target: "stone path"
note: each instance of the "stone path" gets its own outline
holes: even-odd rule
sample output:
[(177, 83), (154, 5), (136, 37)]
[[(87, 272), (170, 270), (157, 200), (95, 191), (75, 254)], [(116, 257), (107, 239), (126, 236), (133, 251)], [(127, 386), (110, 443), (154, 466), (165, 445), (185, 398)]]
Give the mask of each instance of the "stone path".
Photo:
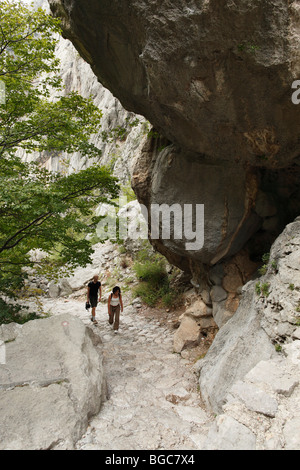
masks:
[[(147, 319), (138, 314), (131, 306), (124, 309), (121, 320), (119, 333), (115, 335), (107, 320), (107, 307), (102, 305), (97, 310), (98, 326), (93, 326), (100, 332), (103, 343), (104, 363), (107, 377), (108, 399), (103, 405), (99, 415), (92, 419), (85, 435), (77, 444), (77, 449), (90, 450), (110, 450), (201, 449), (206, 438), (213, 418), (201, 406), (197, 378), (190, 365), (179, 355), (173, 353), (173, 334), (168, 328), (161, 327), (157, 321)], [(51, 310), (52, 314), (71, 313), (78, 316), (87, 324), (91, 324), (90, 319), (81, 301), (57, 299), (45, 301), (45, 310)]]

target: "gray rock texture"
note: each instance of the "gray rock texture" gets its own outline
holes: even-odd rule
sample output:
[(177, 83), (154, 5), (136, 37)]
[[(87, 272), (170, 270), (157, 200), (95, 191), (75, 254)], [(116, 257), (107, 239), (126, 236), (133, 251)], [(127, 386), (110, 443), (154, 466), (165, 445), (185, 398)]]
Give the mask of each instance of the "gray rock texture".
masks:
[[(245, 169), (237, 165), (214, 162), (194, 154), (187, 155), (184, 151), (178, 151), (174, 145), (170, 145), (161, 150), (166, 140), (162, 139), (158, 141), (148, 141), (145, 145), (141, 154), (135, 159), (132, 176), (132, 185), (138, 198), (147, 208), (150, 215), (153, 204), (162, 207), (164, 203), (170, 208), (174, 205), (180, 208), (179, 216), (171, 220), (171, 229), (169, 237), (164, 236), (161, 224), (159, 236), (154, 237), (152, 233), (152, 218), (148, 218), (151, 241), (155, 248), (167, 257), (169, 261), (184, 270), (197, 271), (201, 265), (212, 265), (237, 253), (260, 227), (263, 220), (255, 211), (255, 200), (259, 183), (258, 176), (255, 171)], [(195, 215), (197, 206), (203, 205), (204, 211), (203, 218)], [(192, 207), (194, 212), (191, 218), (186, 218), (186, 206)], [(182, 236), (176, 234), (177, 229), (182, 230)], [(193, 236), (186, 232), (192, 229)]]
[(151, 204), (200, 204), (205, 207), (204, 245), (196, 249), (186, 248), (186, 238), (177, 239), (173, 232), (179, 227), (176, 221), (169, 239), (152, 237), (152, 243), (170, 262), (187, 271), (197, 272), (196, 283), (201, 284), (202, 271), (199, 265), (213, 265), (236, 254), (250, 242), (250, 249), (255, 256), (264, 254), (287, 223), (300, 214), (299, 162), (298, 109), (292, 102), (292, 84), (299, 76), (299, 7), (296, 1), (275, 0), (261, 1), (243, 0), (239, 2), (212, 0), (186, 3), (181, 0), (170, 2), (132, 0), (120, 3), (116, 0), (91, 1), (77, 0), (49, 0), (52, 13), (62, 18), (64, 34), (71, 40), (81, 55), (89, 64), (101, 83), (117, 97), (126, 109), (145, 116), (154, 127), (152, 135), (136, 154), (132, 183), (139, 200), (150, 210)]
[(5, 340), (5, 363), (0, 364), (0, 449), (5, 450), (19, 450), (72, 449), (77, 441), (86, 429), (90, 417), (98, 413), (106, 395), (106, 389), (101, 352), (97, 348), (101, 341), (96, 335), (77, 318), (68, 314), (56, 317), (32, 321), (19, 328), (12, 329), (11, 325), (1, 327), (1, 335)]
[(126, 108), (143, 115), (169, 139), (194, 152), (232, 161), (236, 159), (256, 164), (259, 157), (268, 157), (268, 165), (285, 165), (298, 155), (298, 111), (291, 101), (291, 87), (293, 80), (299, 78), (299, 2), (280, 0), (230, 2), (226, 0), (212, 0), (187, 3), (181, 0), (170, 2), (132, 0), (122, 3), (116, 0), (49, 0), (52, 12), (62, 17), (65, 34), (69, 37), (104, 85), (112, 91)]
[(203, 447), (210, 449), (231, 449), (255, 450), (299, 450), (300, 436), (299, 420), (300, 386), (300, 341), (295, 341), (283, 347), (283, 355), (279, 354), (273, 359), (259, 362), (242, 380), (235, 383), (226, 397), (226, 402), (223, 407), (223, 412), (218, 417), (212, 427)]
[(256, 439), (255, 434), (251, 432), (248, 428), (230, 416), (220, 415), (215, 421), (214, 425), (211, 427), (204, 449), (207, 450), (256, 450)]
[[(241, 302), (235, 314), (219, 331), (203, 362), (200, 377), (200, 386), (202, 395), (208, 406), (220, 412), (230, 388), (237, 381), (242, 379), (249, 372), (249, 380), (253, 374), (262, 381), (267, 382), (272, 386), (275, 393), (290, 395), (298, 384), (298, 375), (283, 362), (277, 360), (276, 363), (270, 362), (280, 351), (284, 345), (296, 343), (299, 320), (300, 290), (300, 217), (293, 222), (289, 224), (273, 245), (270, 254), (269, 261), (265, 267), (266, 273), (255, 281), (250, 282), (244, 286)], [(265, 363), (260, 361), (267, 361), (268, 369), (265, 368)]]
[(275, 354), (275, 350), (268, 336), (261, 327), (261, 318), (255, 307), (256, 299), (254, 289), (248, 286), (248, 290), (244, 294), (240, 305), (236, 313), (218, 332), (212, 345), (203, 361), (200, 377), (200, 387), (202, 395), (208, 405), (217, 412), (220, 412), (226, 396), (231, 385), (235, 382), (240, 379), (256, 365), (259, 360), (267, 360)]

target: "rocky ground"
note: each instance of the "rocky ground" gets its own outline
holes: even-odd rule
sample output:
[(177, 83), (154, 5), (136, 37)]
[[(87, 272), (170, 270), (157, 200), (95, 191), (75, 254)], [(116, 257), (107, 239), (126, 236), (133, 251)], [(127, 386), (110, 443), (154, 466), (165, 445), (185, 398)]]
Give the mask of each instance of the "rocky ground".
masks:
[[(203, 445), (213, 418), (202, 406), (199, 394), (197, 377), (190, 361), (173, 352), (173, 334), (167, 319), (164, 325), (156, 318), (150, 318), (142, 310), (127, 305), (122, 314), (119, 333), (115, 335), (107, 320), (107, 305), (101, 305), (97, 310), (98, 325), (92, 327), (101, 337), (103, 344), (104, 365), (107, 381), (107, 400), (102, 406), (100, 413), (90, 421), (87, 431), (83, 437), (77, 444), (77, 449), (111, 449), (115, 450), (144, 449), (199, 449)], [(89, 315), (85, 310), (83, 301), (67, 299), (49, 300), (44, 303), (44, 308), (56, 316), (67, 312), (79, 317), (87, 325), (91, 324)]]
[[(200, 323), (210, 321), (210, 310), (191, 288), (184, 293), (185, 301), (175, 308), (150, 308), (131, 296), (134, 283), (130, 263), (122, 263), (119, 248), (108, 243), (97, 247), (91, 265), (77, 271), (71, 279), (62, 281), (57, 285), (50, 284), (39, 300), (40, 309), (50, 314), (50, 318), (69, 315), (89, 327), (88, 331), (94, 333), (103, 363), (107, 384), (106, 397), (99, 412), (93, 415), (83, 436), (75, 440), (77, 449), (137, 450), (141, 449), (276, 450), (295, 450), (300, 448), (299, 418), (300, 414), (300, 330), (298, 318), (299, 294), (299, 249), (298, 244), (299, 220), (289, 226), (271, 250), (269, 263), (264, 276), (247, 284), (243, 289), (243, 299), (237, 313), (221, 327), (213, 342), (210, 335), (197, 337), (199, 342), (194, 348), (192, 331), (182, 329), (186, 317)], [(116, 278), (123, 289), (124, 311), (121, 316), (120, 332), (115, 335), (108, 321), (106, 300)], [(94, 326), (90, 319), (90, 313), (85, 310), (86, 284), (97, 271), (103, 283), (103, 299), (97, 309), (98, 326)], [(211, 401), (218, 399), (219, 407), (217, 411), (206, 403), (205, 392)], [(268, 285), (268, 295), (257, 295), (257, 285)], [(184, 347), (176, 353), (176, 346), (183, 338), (182, 333), (186, 334)], [(278, 306), (277, 295), (281, 298), (280, 319), (277, 314)], [(235, 371), (244, 366), (237, 376)], [(258, 327), (262, 321), (265, 329)], [(15, 343), (8, 343), (13, 348)]]

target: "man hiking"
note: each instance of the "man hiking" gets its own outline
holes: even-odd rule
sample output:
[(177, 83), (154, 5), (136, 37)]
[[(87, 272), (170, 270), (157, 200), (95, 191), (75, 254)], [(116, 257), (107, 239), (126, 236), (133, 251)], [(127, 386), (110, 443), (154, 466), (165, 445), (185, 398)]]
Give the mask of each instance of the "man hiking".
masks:
[(94, 275), (92, 281), (88, 283), (87, 298), (87, 302), (89, 302), (92, 308), (92, 316), (91, 320), (94, 324), (98, 324), (95, 317), (96, 313), (96, 309), (98, 302), (98, 290), (99, 292), (99, 303), (101, 300), (102, 295), (101, 282), (99, 281), (99, 277), (98, 275)]

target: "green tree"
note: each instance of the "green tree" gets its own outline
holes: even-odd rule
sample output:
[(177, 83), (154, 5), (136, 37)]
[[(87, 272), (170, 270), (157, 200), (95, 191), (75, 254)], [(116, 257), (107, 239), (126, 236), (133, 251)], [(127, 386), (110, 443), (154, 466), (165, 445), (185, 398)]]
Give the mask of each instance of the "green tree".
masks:
[[(5, 102), (0, 105), (0, 284), (1, 304), (5, 296), (14, 297), (23, 285), (29, 269), (35, 269), (50, 276), (55, 276), (65, 270), (72, 271), (77, 266), (84, 266), (91, 261), (92, 248), (86, 236), (94, 230), (99, 219), (93, 215), (96, 206), (117, 196), (119, 188), (117, 183), (106, 168), (93, 164), (89, 168), (67, 176), (51, 173), (34, 163), (25, 163), (20, 156), (20, 149), (30, 152), (51, 152), (56, 155), (80, 152), (83, 157), (94, 157), (99, 160), (100, 150), (91, 143), (91, 136), (101, 129), (101, 112), (90, 99), (85, 99), (75, 92), (62, 97), (62, 85), (59, 75), (59, 62), (55, 55), (56, 38), (60, 31), (59, 21), (48, 15), (42, 10), (33, 11), (22, 4), (20, 0), (8, 1), (0, 2), (0, 80), (5, 89)], [(34, 249), (42, 249), (45, 255), (39, 262), (33, 261), (31, 254)], [(50, 93), (57, 95), (50, 100)]]

